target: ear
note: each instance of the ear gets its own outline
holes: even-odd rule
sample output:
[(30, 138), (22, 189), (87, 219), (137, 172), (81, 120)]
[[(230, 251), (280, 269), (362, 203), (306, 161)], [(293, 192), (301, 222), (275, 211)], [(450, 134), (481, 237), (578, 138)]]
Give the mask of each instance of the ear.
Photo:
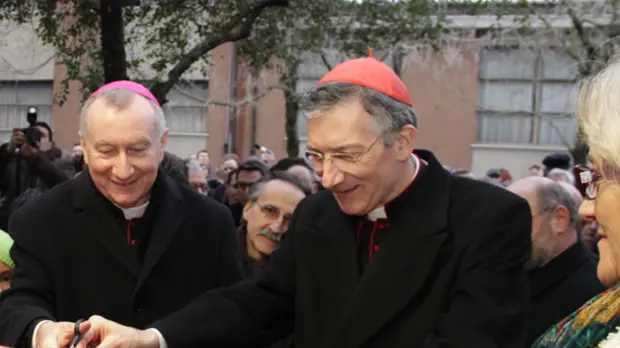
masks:
[(408, 161), (415, 147), (417, 136), (417, 129), (413, 125), (409, 124), (403, 127), (398, 133), (395, 139), (394, 148), (396, 152), (397, 159), (400, 161)]
[(83, 151), (83, 159), (85, 164), (88, 165), (89, 161), (89, 151), (87, 150), (86, 143), (81, 133), (79, 133), (80, 139), (80, 146), (82, 147)]
[(161, 148), (162, 150), (160, 156), (160, 162), (163, 160), (165, 147), (167, 143), (169, 132), (167, 129), (162, 136), (160, 140)]
[(254, 204), (251, 201), (246, 203), (243, 209), (242, 216), (245, 221), (248, 221), (249, 213)]
[(570, 220), (570, 214), (567, 208), (561, 205), (556, 207), (553, 211), (553, 216), (551, 220), (551, 227), (554, 235), (562, 234), (569, 229), (571, 221)]

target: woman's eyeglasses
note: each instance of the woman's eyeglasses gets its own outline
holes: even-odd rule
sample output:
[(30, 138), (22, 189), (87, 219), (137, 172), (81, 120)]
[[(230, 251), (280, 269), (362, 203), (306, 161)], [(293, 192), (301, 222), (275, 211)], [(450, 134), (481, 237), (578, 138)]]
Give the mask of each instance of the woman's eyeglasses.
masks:
[(573, 168), (573, 173), (575, 177), (575, 187), (580, 191), (582, 195), (585, 199), (592, 200), (596, 199), (598, 192), (598, 186), (602, 178), (601, 174), (593, 169), (583, 165), (578, 165)]

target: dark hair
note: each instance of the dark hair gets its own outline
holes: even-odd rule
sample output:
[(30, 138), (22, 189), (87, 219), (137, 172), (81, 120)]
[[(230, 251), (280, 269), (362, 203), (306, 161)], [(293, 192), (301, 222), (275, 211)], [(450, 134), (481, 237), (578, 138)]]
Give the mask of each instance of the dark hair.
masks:
[(36, 123), (36, 126), (45, 127), (48, 132), (49, 136), (49, 140), (52, 141), (53, 141), (53, 132), (50, 126), (46, 122), (40, 121)]
[(243, 171), (259, 171), (261, 174), (261, 176), (265, 176), (269, 173), (269, 169), (268, 167), (263, 161), (251, 159), (247, 159), (244, 163), (240, 165), (236, 172), (235, 179), (238, 179), (238, 174)]
[(238, 169), (237, 169), (230, 171), (227, 176), (227, 180), (226, 182), (227, 184), (231, 184), (233, 180), (233, 176), (235, 178), (237, 177)]
[(532, 165), (529, 168), (529, 170), (535, 169), (540, 170), (541, 168), (542, 167), (536, 164)]
[(273, 171), (268, 174), (260, 179), (250, 187), (248, 195), (248, 199), (251, 201), (255, 201), (261, 196), (264, 185), (267, 183), (274, 180), (278, 180), (286, 182), (294, 186), (303, 192), (307, 196), (312, 194), (312, 188), (304, 181), (300, 179), (296, 176), (288, 172), (284, 171)]
[(220, 162), (223, 164), (225, 161), (229, 160), (233, 160), (237, 162), (238, 164), (240, 161), (240, 160), (239, 156), (234, 153), (229, 153), (223, 155)]
[(164, 152), (163, 161), (162, 159), (161, 166), (165, 173), (172, 178), (177, 181), (187, 185), (189, 182), (189, 176), (188, 169), (184, 160), (181, 158), (173, 154), (168, 152)]
[(308, 169), (312, 172), (314, 172), (313, 168), (307, 163), (307, 161), (302, 158), (296, 157), (287, 157), (282, 159), (270, 168), (270, 172), (279, 171), (286, 171), (295, 166), (302, 166)]
[(201, 153), (205, 153), (209, 154), (209, 151), (207, 149), (203, 149), (199, 151), (195, 154), (198, 155)]

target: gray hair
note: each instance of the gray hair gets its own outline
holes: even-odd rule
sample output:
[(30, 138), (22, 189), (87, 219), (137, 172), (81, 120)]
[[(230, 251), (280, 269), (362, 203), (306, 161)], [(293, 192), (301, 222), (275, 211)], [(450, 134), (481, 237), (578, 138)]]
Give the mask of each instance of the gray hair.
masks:
[(196, 171), (202, 173), (204, 173), (204, 169), (203, 168), (198, 161), (194, 160), (190, 160), (186, 162), (186, 167), (187, 165), (188, 172)]
[(104, 91), (94, 96), (89, 97), (84, 104), (80, 113), (80, 117), (79, 132), (82, 137), (86, 135), (87, 126), (86, 123), (86, 118), (88, 110), (93, 103), (97, 100), (103, 98), (106, 104), (120, 110), (124, 110), (130, 106), (136, 96), (146, 99), (150, 103), (154, 110), (156, 115), (156, 123), (155, 125), (157, 133), (161, 138), (167, 130), (166, 119), (163, 109), (152, 101), (131, 90), (119, 88)]
[(569, 192), (556, 182), (541, 184), (536, 187), (536, 192), (540, 208), (542, 212), (550, 212), (558, 206), (564, 206), (568, 211), (571, 224), (576, 230), (580, 222), (578, 211), (578, 206), (571, 196)]
[(259, 199), (263, 192), (265, 184), (269, 182), (274, 180), (278, 180), (286, 182), (294, 186), (304, 193), (307, 196), (312, 194), (312, 189), (306, 182), (294, 175), (288, 172), (284, 171), (275, 171), (269, 173), (265, 176), (260, 179), (249, 188), (248, 197), (249, 202), (255, 202)]
[(548, 172), (547, 177), (551, 177), (553, 175), (564, 175), (568, 180), (570, 184), (574, 185), (575, 183), (575, 178), (573, 174), (569, 171), (564, 169), (558, 168), (554, 168)]
[(301, 108), (308, 119), (319, 117), (323, 115), (330, 109), (339, 104), (357, 99), (361, 102), (366, 112), (372, 116), (373, 127), (378, 135), (382, 136), (386, 146), (392, 145), (393, 139), (389, 133), (398, 131), (406, 125), (410, 124), (417, 127), (417, 120), (415, 112), (411, 107), (384, 94), (376, 90), (370, 88), (349, 83), (335, 82), (337, 83), (327, 83), (316, 86), (307, 93), (301, 104)]

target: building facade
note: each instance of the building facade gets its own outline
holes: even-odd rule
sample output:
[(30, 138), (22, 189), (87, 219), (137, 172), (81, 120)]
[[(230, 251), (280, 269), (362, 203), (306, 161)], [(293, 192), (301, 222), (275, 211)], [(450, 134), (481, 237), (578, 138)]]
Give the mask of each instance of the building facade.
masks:
[[(476, 176), (483, 176), (488, 168), (506, 168), (516, 177), (525, 176), (530, 165), (539, 163), (546, 154), (565, 151), (574, 143), (576, 127), (572, 117), (577, 73), (574, 62), (560, 50), (540, 49), (447, 46), (438, 53), (413, 50), (402, 59), (401, 77), (409, 89), (418, 118), (418, 147), (433, 150), (445, 165), (458, 168), (471, 168)], [(233, 44), (224, 44), (211, 52), (211, 63), (208, 76), (190, 73), (168, 95), (169, 103), (164, 106), (170, 131), (168, 150), (181, 156), (207, 148), (215, 162), (226, 152), (233, 151), (244, 157), (248, 155), (253, 144), (257, 143), (272, 149), (278, 158), (286, 155), (286, 139), (284, 129), (284, 96), (281, 90), (268, 88), (278, 83), (277, 74), (267, 72), (247, 83), (250, 79), (236, 57)], [(56, 143), (66, 150), (78, 141), (79, 112), (81, 97), (77, 83), (71, 83), (67, 101), (61, 106), (54, 102), (54, 96), (61, 90), (66, 71), (62, 65), (56, 64), (54, 49), (42, 45), (31, 27), (6, 24), (6, 40), (0, 43), (0, 141), (7, 141), (12, 128), (26, 126), (26, 108), (36, 106), (39, 110), (39, 119), (50, 123), (55, 132)], [(320, 59), (308, 59), (299, 69), (298, 93), (308, 90), (328, 69)], [(302, 152), (307, 136), (304, 119), (300, 114), (298, 121), (298, 131)], [(238, 102), (265, 94), (253, 103)], [(390, 54), (385, 54), (386, 63), (391, 64)]]

